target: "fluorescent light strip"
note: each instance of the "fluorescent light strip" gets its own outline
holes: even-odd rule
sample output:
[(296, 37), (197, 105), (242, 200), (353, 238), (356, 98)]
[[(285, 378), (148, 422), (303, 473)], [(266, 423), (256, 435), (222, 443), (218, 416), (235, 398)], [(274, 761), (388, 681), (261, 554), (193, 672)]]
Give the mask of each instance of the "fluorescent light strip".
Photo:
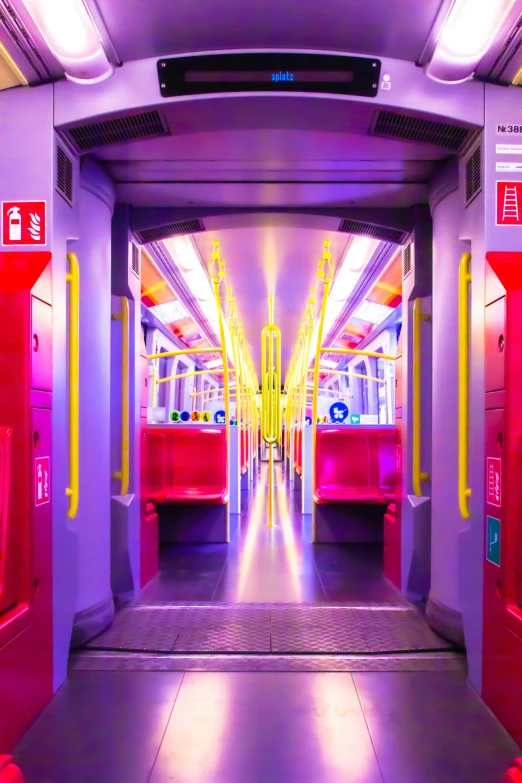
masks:
[(81, 83), (95, 83), (108, 78), (115, 70), (105, 54), (100, 37), (90, 13), (83, 0), (23, 0), (24, 4), (50, 49), (62, 66), (68, 79)]
[(173, 301), (156, 305), (149, 308), (149, 311), (159, 319), (164, 325), (169, 324), (189, 317), (190, 316), (180, 300), (173, 300)]
[(432, 59), (426, 68), (427, 75), (434, 80), (449, 83), (457, 83), (471, 78), (476, 68), (494, 41), (517, 0), (455, 0), (440, 32)]
[[(323, 341), (326, 339), (331, 329), (341, 312), (359, 280), (364, 269), (379, 245), (380, 240), (362, 236), (355, 236), (350, 244), (344, 257), (336, 272), (331, 289), (326, 308), (323, 336)], [(311, 345), (309, 361), (315, 356), (319, 323), (319, 319), (315, 327)]]
[[(216, 337), (220, 341), (219, 319), (214, 295), (209, 277), (204, 269), (190, 236), (181, 236), (167, 239), (163, 241), (164, 246), (181, 273), (185, 282), (196, 300), (200, 309)], [(233, 356), (232, 348), (228, 326), (225, 319), (224, 322), (226, 347), (229, 358)]]
[(394, 308), (375, 302), (368, 300), (364, 300), (354, 313), (352, 317), (377, 325), (381, 323), (387, 318), (389, 314), (393, 312)]

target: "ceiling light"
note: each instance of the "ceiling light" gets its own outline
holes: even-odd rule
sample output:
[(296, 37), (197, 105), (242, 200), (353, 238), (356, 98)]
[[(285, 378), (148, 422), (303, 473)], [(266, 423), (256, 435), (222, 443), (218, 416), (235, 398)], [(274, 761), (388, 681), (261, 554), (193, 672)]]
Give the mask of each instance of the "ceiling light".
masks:
[(335, 369), (337, 366), (339, 362), (323, 358), (322, 358), (320, 362), (320, 367), (322, 367), (330, 369)]
[(22, 0), (51, 51), (63, 67), (66, 77), (74, 82), (91, 83), (102, 81), (111, 75), (114, 69), (106, 56), (100, 37), (90, 13), (83, 0)]
[(169, 324), (183, 319), (189, 317), (189, 315), (182, 303), (178, 300), (173, 300), (173, 301), (156, 305), (149, 308), (149, 311), (155, 316), (164, 324)]
[(455, 0), (444, 21), (436, 43), (436, 47), (430, 62), (426, 68), (427, 75), (437, 81), (453, 83), (464, 81), (472, 77), (477, 66), (490, 47), (517, 0)]
[[(220, 340), (219, 318), (214, 294), (209, 276), (203, 266), (198, 253), (195, 248), (190, 236), (181, 236), (167, 239), (162, 242), (181, 273), (191, 293), (194, 297), (202, 313), (218, 340)], [(233, 357), (231, 341), (227, 323), (224, 321), (226, 347), (228, 356)]]
[(223, 363), (221, 359), (215, 359), (217, 360), (206, 361), (204, 362), (207, 369), (211, 370), (219, 367), (223, 368)]
[(357, 309), (353, 314), (353, 317), (363, 321), (369, 322), (375, 325), (379, 324), (387, 318), (389, 314), (393, 312), (394, 308), (375, 302), (366, 299)]

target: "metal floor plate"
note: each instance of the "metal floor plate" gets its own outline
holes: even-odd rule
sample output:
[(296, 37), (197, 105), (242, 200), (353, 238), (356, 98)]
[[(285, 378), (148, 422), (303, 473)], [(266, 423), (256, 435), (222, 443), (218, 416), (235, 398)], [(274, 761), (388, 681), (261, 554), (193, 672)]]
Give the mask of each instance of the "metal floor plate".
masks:
[(160, 671), (245, 672), (355, 672), (364, 671), (381, 672), (396, 671), (403, 672), (427, 671), (467, 672), (465, 655), (451, 652), (386, 655), (286, 655), (266, 654), (262, 655), (228, 654), (173, 654), (82, 651), (71, 654), (69, 665), (70, 670), (95, 671)]
[(339, 604), (233, 604), (185, 602), (126, 606), (119, 611), (112, 626), (85, 646), (91, 650), (169, 653), (249, 653), (313, 655), (322, 654), (389, 654), (451, 650), (453, 645), (434, 634), (419, 611), (413, 606), (392, 607), (388, 606), (352, 607)]

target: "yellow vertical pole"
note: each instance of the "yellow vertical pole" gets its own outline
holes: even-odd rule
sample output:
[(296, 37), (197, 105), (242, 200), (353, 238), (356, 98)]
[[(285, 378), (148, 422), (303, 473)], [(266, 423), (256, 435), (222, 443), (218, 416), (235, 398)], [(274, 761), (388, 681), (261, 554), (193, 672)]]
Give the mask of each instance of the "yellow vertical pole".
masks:
[[(331, 283), (331, 275), (325, 275), (324, 266), (325, 261), (330, 261), (331, 255), (329, 251), (330, 243), (326, 241), (324, 244), (325, 250), (323, 254), (323, 260), (320, 264), (319, 279), (323, 280), (324, 288), (318, 330), (315, 356), (312, 409), (312, 424), (313, 428), (312, 437), (312, 490), (315, 494), (315, 456), (316, 446), (317, 424), (318, 392), (321, 354), (324, 326), (327, 304)], [(306, 379), (304, 385), (304, 391), (306, 395)]]

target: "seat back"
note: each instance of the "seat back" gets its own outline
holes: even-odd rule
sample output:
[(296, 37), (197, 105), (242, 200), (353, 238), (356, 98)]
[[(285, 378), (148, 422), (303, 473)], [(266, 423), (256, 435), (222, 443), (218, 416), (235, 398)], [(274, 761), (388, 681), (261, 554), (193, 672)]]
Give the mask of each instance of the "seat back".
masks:
[(20, 769), (14, 762), (13, 757), (6, 755), (2, 755), (0, 758), (0, 783), (24, 783), (24, 778)]
[(2, 599), (6, 597), (4, 593), (7, 587), (7, 555), (9, 535), (8, 525), (9, 523), (9, 503), (10, 481), (11, 459), (11, 438), (12, 432), (11, 428), (4, 427), (0, 427), (0, 611), (4, 602)]
[(394, 491), (396, 480), (396, 430), (381, 432), (377, 434), (377, 456), (378, 486), (381, 491), (388, 493)]

